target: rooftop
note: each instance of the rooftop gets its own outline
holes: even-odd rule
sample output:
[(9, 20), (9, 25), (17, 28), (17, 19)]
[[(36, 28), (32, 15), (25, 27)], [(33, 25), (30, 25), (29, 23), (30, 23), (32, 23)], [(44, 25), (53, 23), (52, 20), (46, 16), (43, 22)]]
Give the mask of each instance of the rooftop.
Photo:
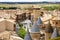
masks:
[(32, 33), (39, 33), (40, 31), (38, 27), (37, 22), (34, 22), (34, 23), (31, 30)]
[(43, 24), (43, 23), (40, 17), (38, 17), (37, 24), (38, 25)]
[(30, 34), (29, 30), (27, 28), (27, 32), (25, 36), (24, 40), (32, 40)]

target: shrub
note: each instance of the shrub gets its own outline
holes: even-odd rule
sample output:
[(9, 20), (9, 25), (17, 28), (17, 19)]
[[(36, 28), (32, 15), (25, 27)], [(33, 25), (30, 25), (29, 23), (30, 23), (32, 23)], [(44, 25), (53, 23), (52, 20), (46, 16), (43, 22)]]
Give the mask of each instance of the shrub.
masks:
[(46, 7), (41, 7), (47, 10), (51, 10), (50, 11), (54, 10), (59, 9), (59, 6), (44, 6)]
[(18, 26), (23, 27), (23, 24), (21, 23), (18, 24), (20, 25)]
[(18, 31), (18, 36), (22, 38), (24, 38), (24, 37), (26, 33), (26, 32), (23, 28), (23, 24), (21, 23), (19, 23), (19, 27), (20, 27)]
[(24, 38), (24, 37), (26, 33), (26, 31), (21, 27), (18, 32), (19, 37)]
[(17, 9), (17, 7), (9, 7), (9, 9)]

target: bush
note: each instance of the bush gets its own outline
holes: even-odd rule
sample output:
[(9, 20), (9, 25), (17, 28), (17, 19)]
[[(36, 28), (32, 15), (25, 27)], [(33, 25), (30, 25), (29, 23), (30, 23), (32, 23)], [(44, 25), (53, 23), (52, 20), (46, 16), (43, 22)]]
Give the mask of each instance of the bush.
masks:
[(17, 9), (17, 7), (0, 7), (0, 10), (5, 10), (3, 9), (7, 10), (12, 9)]
[(51, 10), (50, 11), (54, 10), (59, 9), (59, 6), (44, 6), (46, 7), (41, 7), (47, 10)]
[(21, 27), (18, 32), (19, 37), (24, 38), (24, 37), (26, 33), (26, 31)]
[(17, 7), (9, 7), (9, 9), (17, 9)]

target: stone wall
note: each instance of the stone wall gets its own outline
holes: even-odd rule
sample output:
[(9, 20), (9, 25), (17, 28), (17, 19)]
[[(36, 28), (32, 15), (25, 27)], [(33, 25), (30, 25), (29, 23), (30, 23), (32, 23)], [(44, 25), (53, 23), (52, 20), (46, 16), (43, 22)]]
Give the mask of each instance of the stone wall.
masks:
[(5, 21), (1, 21), (0, 24), (0, 32), (6, 31), (5, 30), (6, 28)]
[(7, 21), (6, 22), (6, 29), (12, 31), (14, 31), (14, 23)]
[(3, 20), (0, 22), (0, 32), (7, 31), (5, 30), (14, 31), (14, 27), (15, 23), (11, 22), (12, 20), (11, 21)]

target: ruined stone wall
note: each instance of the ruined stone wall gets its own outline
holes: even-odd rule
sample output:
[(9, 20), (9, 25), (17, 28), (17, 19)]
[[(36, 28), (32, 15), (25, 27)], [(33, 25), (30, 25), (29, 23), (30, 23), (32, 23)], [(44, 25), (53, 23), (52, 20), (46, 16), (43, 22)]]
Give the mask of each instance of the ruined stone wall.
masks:
[(14, 23), (7, 21), (6, 22), (6, 29), (10, 31), (14, 31)]
[(0, 24), (0, 32), (6, 31), (5, 30), (6, 28), (5, 21), (1, 21)]

